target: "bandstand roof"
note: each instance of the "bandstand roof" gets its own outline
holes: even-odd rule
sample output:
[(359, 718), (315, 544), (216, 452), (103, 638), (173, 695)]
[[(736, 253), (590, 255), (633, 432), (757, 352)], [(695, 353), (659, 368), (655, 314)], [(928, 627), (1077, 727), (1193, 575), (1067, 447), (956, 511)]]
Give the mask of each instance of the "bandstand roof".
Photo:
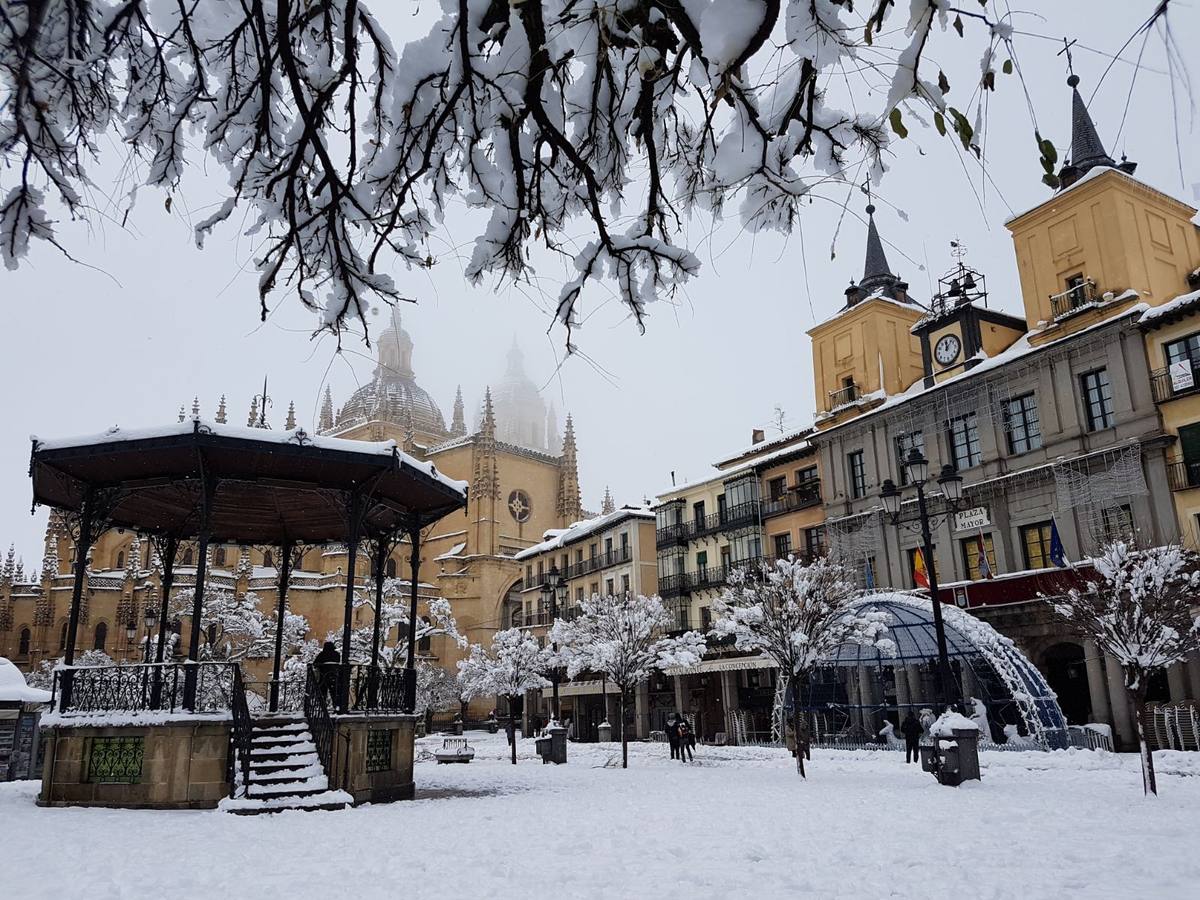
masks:
[(393, 441), (363, 442), (309, 435), (302, 429), (280, 432), (221, 424), (196, 418), (152, 429), (126, 430), (115, 428), (98, 435), (49, 441), (34, 438), (30, 466), (34, 502), (69, 511), (80, 511), (88, 486), (110, 494), (105, 524), (144, 531), (174, 533), (183, 539), (198, 535), (204, 484), (213, 485), (209, 524), (212, 539), (228, 543), (279, 544), (287, 540), (308, 543), (333, 543), (348, 539), (347, 495), (356, 490), (364, 501), (363, 535), (429, 524), (465, 505), (467, 484), (444, 476), (431, 464), (402, 453)]

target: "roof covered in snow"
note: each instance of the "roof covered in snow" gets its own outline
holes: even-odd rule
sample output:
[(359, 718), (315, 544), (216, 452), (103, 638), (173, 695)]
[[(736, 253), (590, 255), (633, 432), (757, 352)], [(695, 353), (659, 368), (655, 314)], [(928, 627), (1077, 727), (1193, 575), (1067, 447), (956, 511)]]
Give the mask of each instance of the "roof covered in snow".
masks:
[(28, 687), (23, 674), (8, 658), (0, 657), (0, 702), (45, 703), (50, 703), (51, 693), (45, 690)]
[(644, 506), (623, 506), (613, 512), (577, 522), (565, 529), (552, 529), (545, 532), (543, 541), (517, 553), (514, 558), (518, 560), (531, 559), (543, 553), (561, 548), (614, 526), (628, 519), (643, 519), (653, 521), (656, 515), (651, 508)]

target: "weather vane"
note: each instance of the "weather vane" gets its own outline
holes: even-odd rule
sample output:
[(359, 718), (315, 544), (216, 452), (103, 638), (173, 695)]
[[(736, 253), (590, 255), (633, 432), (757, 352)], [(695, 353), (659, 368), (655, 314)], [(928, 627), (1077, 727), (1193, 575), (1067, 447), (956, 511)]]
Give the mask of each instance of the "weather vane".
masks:
[(967, 246), (957, 238), (950, 241), (950, 255), (960, 262), (965, 258), (967, 251)]
[(273, 405), (271, 399), (267, 393), (267, 376), (264, 374), (264, 381), (262, 393), (260, 396), (261, 402), (259, 416), (258, 427), (262, 428), (266, 428), (265, 414), (268, 405)]
[(1074, 38), (1068, 41), (1065, 36), (1063, 39), (1064, 47), (1056, 55), (1066, 55), (1066, 59), (1069, 76), (1073, 76), (1073, 60), (1071, 50), (1071, 46), (1077, 42)]

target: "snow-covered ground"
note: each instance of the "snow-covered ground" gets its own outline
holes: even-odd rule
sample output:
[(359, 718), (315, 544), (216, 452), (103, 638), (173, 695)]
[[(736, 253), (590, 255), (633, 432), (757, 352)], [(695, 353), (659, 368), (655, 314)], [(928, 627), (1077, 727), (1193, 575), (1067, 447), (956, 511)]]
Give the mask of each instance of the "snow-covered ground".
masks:
[(571, 745), (568, 766), (542, 766), (530, 741), (522, 742), (518, 766), (509, 764), (503, 738), (470, 733), (479, 755), (470, 765), (436, 766), (428, 756), (441, 739), (418, 741), (418, 801), (339, 811), (239, 817), (221, 813), (36, 808), (34, 783), (0, 784), (0, 895), (11, 897), (141, 897), (149, 890), (177, 897), (329, 898), (634, 897), (692, 898), (902, 897), (1041, 898), (1194, 897), (1200, 874), (1196, 827), (1200, 819), (1200, 754), (1158, 753), (1161, 797), (1143, 800), (1137, 757), (1081, 751), (984, 754), (984, 781), (958, 789), (942, 788), (895, 752), (814, 751), (807, 781), (800, 781), (786, 753), (764, 748), (699, 748), (693, 764), (670, 761), (665, 745), (632, 745), (629, 771), (620, 770), (618, 745)]

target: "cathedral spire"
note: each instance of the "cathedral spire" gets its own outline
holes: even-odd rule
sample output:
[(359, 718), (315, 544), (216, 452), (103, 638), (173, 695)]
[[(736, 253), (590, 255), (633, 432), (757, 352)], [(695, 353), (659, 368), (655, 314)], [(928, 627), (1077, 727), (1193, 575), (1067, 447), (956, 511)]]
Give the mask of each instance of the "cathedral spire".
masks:
[(285, 430), (295, 430), (296, 426), (296, 421), (294, 401), (290, 400), (285, 423)]
[(334, 424), (333, 401), (330, 387), (327, 385), (325, 390), (319, 417), (318, 428), (319, 432), (325, 432), (332, 429)]
[(185, 419), (186, 415), (185, 410), (185, 405), (181, 404), (178, 415), (178, 422), (182, 423)]
[(227, 424), (226, 396), (223, 393), (220, 398), (215, 420), (219, 424)]
[(478, 499), (499, 497), (499, 479), (496, 452), (495, 434), (496, 428), (490, 385), (485, 392), (483, 416), (479, 430), (475, 437), (473, 452), (474, 469), (471, 496)]
[(464, 416), (464, 406), (461, 388), (460, 384), (456, 391), (456, 395), (453, 408), (453, 416), (450, 431), (451, 435), (457, 437), (462, 436), (466, 434), (466, 428)]
[(615, 512), (615, 503), (612, 497), (609, 486), (606, 485), (604, 496), (602, 501), (601, 514), (603, 515), (607, 515)]
[(1071, 140), (1070, 160), (1065, 161), (1059, 173), (1060, 190), (1069, 187), (1094, 168), (1101, 167), (1116, 168), (1130, 175), (1136, 168), (1136, 163), (1124, 161), (1119, 165), (1107, 152), (1099, 136), (1089, 111), (1078, 90), (1079, 77), (1073, 73), (1066, 80), (1072, 91)]
[(557, 511), (563, 526), (569, 525), (579, 520), (582, 516), (577, 460), (577, 450), (572, 417), (568, 412), (565, 427), (565, 432), (560, 460), (559, 487)]
[(198, 396), (195, 396), (193, 401), (192, 408), (192, 417), (198, 418), (200, 414), (200, 406)]
[(258, 404), (258, 398), (256, 394), (252, 399), (249, 411), (248, 419), (247, 423), (248, 427), (254, 427), (257, 425), (259, 417)]

